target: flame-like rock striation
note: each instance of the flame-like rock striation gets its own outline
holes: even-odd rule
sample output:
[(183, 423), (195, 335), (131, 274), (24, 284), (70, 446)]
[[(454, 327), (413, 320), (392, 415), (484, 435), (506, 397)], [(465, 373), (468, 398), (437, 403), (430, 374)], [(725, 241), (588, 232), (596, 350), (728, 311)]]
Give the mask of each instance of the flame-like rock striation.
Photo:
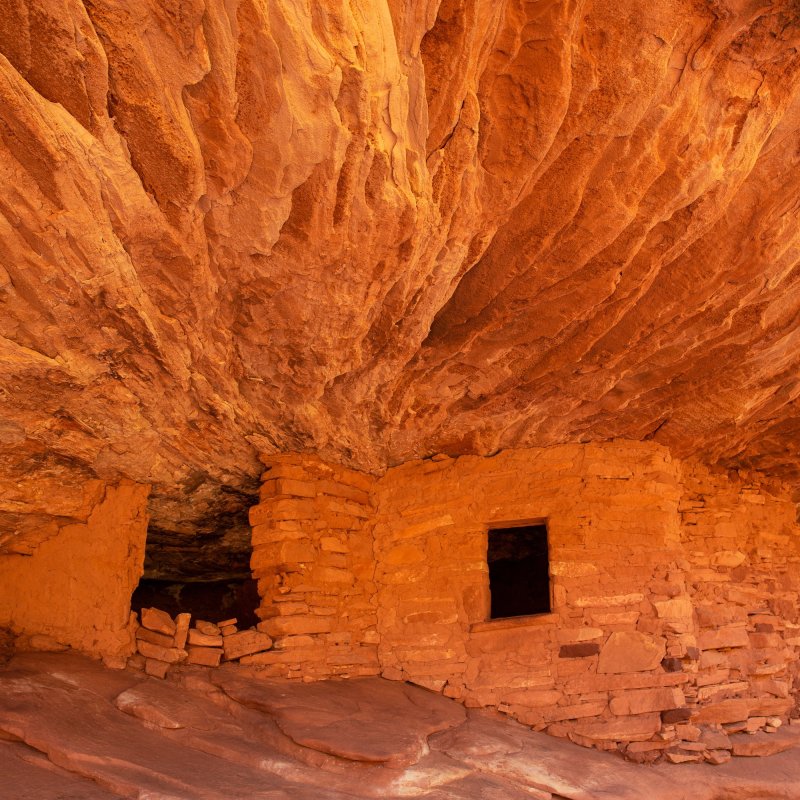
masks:
[(758, 468), (794, 482), (798, 479), (800, 364), (800, 4), (795, 0), (539, 0), (295, 2), (291, 0), (6, 0), (0, 10), (0, 487), (4, 548), (19, 549), (27, 531), (86, 517), (104, 481), (124, 477), (153, 484), (152, 525), (167, 532), (213, 532), (250, 504), (259, 472), (256, 452), (308, 449), (367, 470), (434, 453), (492, 453), (501, 448), (618, 437), (649, 438), (712, 463)]

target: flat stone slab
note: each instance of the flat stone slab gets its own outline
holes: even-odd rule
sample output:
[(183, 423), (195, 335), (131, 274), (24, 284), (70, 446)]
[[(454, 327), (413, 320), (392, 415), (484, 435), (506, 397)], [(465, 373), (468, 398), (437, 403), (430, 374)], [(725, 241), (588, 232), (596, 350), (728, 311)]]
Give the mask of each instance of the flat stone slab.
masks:
[(146, 681), (124, 691), (115, 698), (114, 705), (123, 712), (151, 724), (168, 729), (193, 728), (199, 730), (212, 730), (218, 722), (213, 716), (209, 716), (190, 693), (176, 691), (175, 687), (159, 681)]
[(415, 763), (427, 750), (427, 740), (430, 735), (462, 724), (466, 718), (464, 709), (446, 698), (421, 688), (377, 678), (366, 678), (305, 684), (247, 678), (223, 669), (212, 676), (212, 680), (228, 695), (241, 704), (270, 714), (287, 736), (300, 745), (353, 761), (381, 763), (397, 767)]
[[(800, 726), (788, 726), (779, 728), (775, 733), (758, 732), (751, 734), (738, 734), (731, 736), (732, 750), (734, 756), (747, 757), (759, 757), (775, 755), (800, 746)], [(797, 780), (800, 781), (800, 773)]]

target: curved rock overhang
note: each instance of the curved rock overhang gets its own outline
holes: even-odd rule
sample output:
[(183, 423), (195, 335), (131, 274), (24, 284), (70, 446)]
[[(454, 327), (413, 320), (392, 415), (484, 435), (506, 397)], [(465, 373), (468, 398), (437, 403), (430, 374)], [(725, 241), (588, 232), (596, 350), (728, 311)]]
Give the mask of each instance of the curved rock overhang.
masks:
[(122, 477), (152, 485), (152, 526), (176, 534), (217, 533), (252, 503), (260, 472), (256, 453), (309, 449), (371, 472), (416, 457), (615, 438), (650, 439), (713, 464), (759, 469), (788, 482), (798, 481), (800, 248), (800, 6), (751, 0), (553, 3), (443, 1), (424, 8), (394, 0), (353, 4), (94, 0), (15, 0), (0, 9), (0, 382), (0, 548), (25, 550), (27, 532), (81, 518), (93, 486)]

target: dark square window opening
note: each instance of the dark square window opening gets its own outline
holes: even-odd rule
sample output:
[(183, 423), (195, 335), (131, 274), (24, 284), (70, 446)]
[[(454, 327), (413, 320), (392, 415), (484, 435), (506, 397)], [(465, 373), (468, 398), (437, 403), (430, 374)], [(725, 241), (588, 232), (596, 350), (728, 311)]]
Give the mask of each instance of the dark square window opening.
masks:
[(489, 529), (487, 558), (489, 571), (490, 609), (490, 620), (542, 614), (551, 612), (549, 561), (547, 528), (544, 523), (524, 526)]

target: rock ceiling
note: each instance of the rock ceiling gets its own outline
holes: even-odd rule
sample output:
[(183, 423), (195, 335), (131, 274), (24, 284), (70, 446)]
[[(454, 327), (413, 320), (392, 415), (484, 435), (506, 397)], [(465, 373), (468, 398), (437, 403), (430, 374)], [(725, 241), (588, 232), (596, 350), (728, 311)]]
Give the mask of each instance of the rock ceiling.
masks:
[(258, 450), (309, 449), (369, 470), (432, 453), (491, 453), (507, 447), (615, 437), (648, 438), (716, 464), (751, 466), (797, 482), (800, 396), (800, 4), (795, 0), (428, 0), (325, 0), (5, 0), (0, 11), (0, 509), (5, 535), (83, 516), (106, 478), (153, 482), (153, 525), (168, 531), (214, 531), (249, 503), (259, 473)]

